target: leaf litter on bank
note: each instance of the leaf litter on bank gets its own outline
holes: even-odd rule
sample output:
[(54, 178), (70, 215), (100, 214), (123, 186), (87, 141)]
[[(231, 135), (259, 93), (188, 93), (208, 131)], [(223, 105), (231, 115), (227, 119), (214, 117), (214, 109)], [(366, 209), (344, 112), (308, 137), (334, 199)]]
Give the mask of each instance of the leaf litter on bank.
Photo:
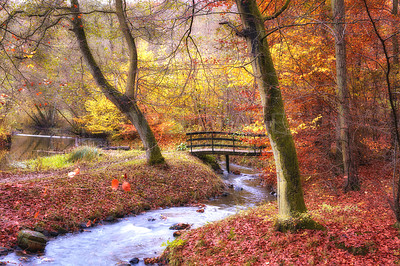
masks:
[[(249, 263), (256, 265), (351, 265), (392, 265), (400, 263), (400, 240), (399, 231), (392, 226), (395, 222), (394, 216), (385, 198), (388, 194), (382, 194), (384, 191), (377, 188), (376, 180), (372, 178), (371, 171), (359, 170), (363, 175), (363, 185), (361, 190), (344, 194), (341, 189), (333, 190), (315, 180), (305, 186), (305, 197), (308, 209), (313, 218), (325, 227), (325, 231), (311, 230), (305, 230), (283, 233), (274, 231), (274, 220), (278, 212), (276, 202), (263, 205), (240, 213), (234, 216), (191, 231), (181, 237), (185, 244), (174, 248), (169, 247), (163, 256), (169, 258), (171, 264), (184, 265), (245, 265)], [(389, 175), (380, 179), (384, 186), (390, 184), (391, 178)], [(335, 186), (340, 188), (342, 184), (339, 180)]]
[[(0, 246), (7, 247), (15, 247), (17, 231), (22, 227), (27, 228), (64, 232), (79, 230), (80, 224), (93, 224), (93, 220), (100, 221), (108, 217), (120, 217), (130, 214), (136, 214), (148, 209), (164, 206), (179, 205), (204, 200), (222, 192), (224, 183), (207, 167), (203, 165), (196, 159), (182, 153), (169, 155), (165, 154), (169, 168), (157, 168), (146, 165), (144, 160), (140, 163), (117, 163), (108, 165), (104, 171), (82, 171), (71, 179), (64, 173), (62, 177), (57, 175), (43, 179), (37, 179), (33, 181), (23, 181), (0, 184), (0, 211), (2, 215), (0, 221)], [(121, 189), (115, 189), (116, 185), (115, 180), (120, 178), (122, 185)], [(126, 177), (122, 181), (121, 175)]]

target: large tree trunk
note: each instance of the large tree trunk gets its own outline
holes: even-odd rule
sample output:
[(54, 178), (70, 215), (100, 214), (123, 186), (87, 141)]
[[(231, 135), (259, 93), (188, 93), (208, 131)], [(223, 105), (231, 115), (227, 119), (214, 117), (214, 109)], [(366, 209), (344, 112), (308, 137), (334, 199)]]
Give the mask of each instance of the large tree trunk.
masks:
[(284, 226), (294, 218), (298, 218), (307, 211), (304, 201), (297, 156), (294, 141), (291, 134), (285, 112), (277, 75), (274, 66), (267, 41), (263, 18), (258, 7), (256, 0), (235, 0), (240, 14), (243, 26), (243, 30), (240, 34), (246, 38), (251, 54), (253, 71), (256, 78), (262, 100), (265, 123), (274, 156), (276, 166), (278, 190), (278, 205), (279, 211), (278, 226)]
[(351, 150), (353, 146), (352, 138), (350, 136), (350, 114), (349, 101), (350, 95), (347, 84), (346, 50), (345, 29), (345, 9), (344, 0), (333, 0), (332, 3), (335, 37), (335, 46), (336, 60), (337, 94), (339, 102), (338, 111), (339, 141), (341, 148), (344, 176), (345, 176), (344, 189), (346, 191), (359, 189), (359, 181), (355, 172), (353, 157)]
[(129, 30), (127, 27), (123, 10), (121, 0), (116, 0), (116, 10), (120, 24), (121, 29), (123, 32), (129, 48), (129, 62), (130, 66), (128, 76), (127, 86), (125, 95), (120, 92), (107, 81), (99, 66), (95, 60), (88, 44), (79, 8), (79, 0), (71, 0), (71, 9), (74, 11), (73, 30), (78, 41), (80, 49), (87, 63), (96, 82), (104, 94), (121, 112), (125, 114), (135, 127), (138, 132), (146, 151), (147, 161), (150, 164), (156, 164), (163, 163), (164, 159), (161, 152), (154, 135), (144, 115), (139, 108), (134, 95), (137, 67), (137, 53), (134, 39), (130, 34)]

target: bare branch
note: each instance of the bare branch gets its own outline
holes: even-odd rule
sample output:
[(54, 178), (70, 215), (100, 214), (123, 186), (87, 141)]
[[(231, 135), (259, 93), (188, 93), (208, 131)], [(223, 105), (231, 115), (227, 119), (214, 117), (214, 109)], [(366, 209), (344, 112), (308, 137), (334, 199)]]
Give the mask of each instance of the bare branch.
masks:
[[(276, 18), (287, 9), (290, 3), (290, 0), (286, 0), (285, 4), (276, 12), (273, 15), (264, 17), (264, 21), (271, 20)], [(265, 11), (264, 9), (263, 13)]]
[(222, 25), (226, 25), (234, 31), (237, 36), (241, 37), (245, 37), (245, 36), (243, 32), (243, 31), (238, 30), (238, 27), (234, 25), (230, 22), (228, 21), (224, 21), (226, 22), (221, 22), (218, 24)]
[(138, 68), (138, 58), (136, 45), (134, 37), (133, 37), (128, 25), (125, 11), (126, 9), (126, 3), (121, 0), (116, 0), (115, 3), (116, 8), (116, 12), (120, 26), (120, 28), (126, 41), (128, 46), (129, 56), (129, 68), (126, 86), (125, 95), (132, 99), (135, 99), (135, 87), (136, 79)]

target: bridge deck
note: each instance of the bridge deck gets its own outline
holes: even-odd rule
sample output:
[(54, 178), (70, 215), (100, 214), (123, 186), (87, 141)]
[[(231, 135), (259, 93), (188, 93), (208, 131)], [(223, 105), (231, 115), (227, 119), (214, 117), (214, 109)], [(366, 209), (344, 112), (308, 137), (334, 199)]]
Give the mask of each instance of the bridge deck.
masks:
[(258, 150), (256, 151), (246, 150), (220, 149), (205, 148), (201, 149), (192, 149), (190, 152), (194, 154), (211, 154), (228, 155), (247, 156), (258, 156), (262, 154), (262, 151)]

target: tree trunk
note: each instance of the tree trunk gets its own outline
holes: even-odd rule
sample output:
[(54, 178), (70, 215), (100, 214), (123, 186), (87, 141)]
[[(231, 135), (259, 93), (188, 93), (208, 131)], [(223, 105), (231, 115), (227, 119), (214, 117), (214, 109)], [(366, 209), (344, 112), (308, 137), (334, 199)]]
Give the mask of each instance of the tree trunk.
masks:
[(359, 181), (354, 171), (354, 163), (351, 151), (353, 147), (350, 135), (350, 115), (349, 100), (350, 96), (347, 84), (346, 50), (345, 29), (345, 9), (344, 0), (333, 0), (332, 4), (334, 25), (335, 39), (336, 67), (337, 87), (336, 89), (339, 102), (338, 111), (339, 141), (341, 149), (344, 177), (344, 190), (346, 191), (359, 189)]
[(239, 34), (246, 38), (248, 45), (248, 49), (251, 50), (252, 67), (258, 86), (262, 100), (264, 115), (264, 119), (269, 138), (272, 148), (276, 165), (279, 215), (278, 220), (278, 229), (294, 219), (291, 218), (300, 218), (307, 210), (304, 201), (297, 156), (294, 141), (291, 134), (285, 112), (277, 75), (274, 66), (267, 41), (263, 18), (258, 7), (256, 0), (235, 0), (240, 14), (243, 26), (243, 30)]
[[(394, 154), (394, 160), (393, 183), (393, 202), (391, 205), (396, 217), (396, 222), (395, 226), (400, 230), (400, 181), (398, 177), (398, 169), (397, 150), (400, 143), (398, 140), (400, 139), (398, 129), (398, 121), (396, 121), (396, 114), (398, 107), (398, 99), (397, 95), (399, 84), (398, 78), (400, 65), (399, 62), (399, 44), (398, 35), (394, 34), (392, 37), (393, 61), (392, 60), (393, 76), (393, 91), (388, 92), (393, 95), (390, 98), (393, 116), (392, 117), (392, 139)], [(399, 0), (394, 0), (392, 5), (392, 9), (391, 13), (395, 16), (399, 16), (398, 15)], [(392, 30), (395, 34), (397, 31), (397, 24), (396, 20), (392, 20)]]
[(121, 21), (121, 15), (123, 20), (124, 17), (121, 0), (116, 0), (116, 7), (121, 27), (129, 47), (129, 62), (130, 66), (128, 76), (127, 86), (125, 95), (120, 92), (107, 81), (99, 66), (94, 58), (87, 41), (79, 8), (79, 0), (71, 0), (71, 8), (74, 12), (73, 26), (73, 31), (78, 41), (80, 49), (85, 59), (96, 82), (106, 97), (130, 120), (137, 130), (146, 151), (147, 162), (150, 164), (157, 164), (164, 163), (164, 159), (161, 152), (154, 135), (144, 115), (139, 108), (133, 93), (134, 91), (137, 68), (137, 52), (133, 37), (129, 38), (129, 29)]
[[(397, 24), (395, 20), (393, 20), (392, 23), (393, 32), (397, 33), (395, 34), (392, 36), (393, 54), (393, 64), (396, 71), (396, 75), (398, 73), (399, 59), (399, 42), (397, 32)], [(397, 0), (393, 0), (392, 9), (391, 13), (395, 16), (399, 15), (398, 14), (399, 1)]]
[[(396, 108), (398, 108), (398, 104), (399, 99), (398, 95), (399, 87), (399, 73), (400, 69), (399, 50), (399, 40), (397, 26), (398, 28), (398, 23), (394, 18), (391, 23), (392, 23), (392, 32), (395, 33), (392, 37), (392, 44), (393, 56), (392, 54), (393, 59), (392, 64), (393, 72), (392, 77), (393, 75), (393, 89), (395, 93), (394, 103)], [(398, 15), (399, 1), (397, 0), (393, 0), (392, 9), (391, 13), (395, 16), (397, 17)], [(395, 137), (393, 137), (394, 141)]]

